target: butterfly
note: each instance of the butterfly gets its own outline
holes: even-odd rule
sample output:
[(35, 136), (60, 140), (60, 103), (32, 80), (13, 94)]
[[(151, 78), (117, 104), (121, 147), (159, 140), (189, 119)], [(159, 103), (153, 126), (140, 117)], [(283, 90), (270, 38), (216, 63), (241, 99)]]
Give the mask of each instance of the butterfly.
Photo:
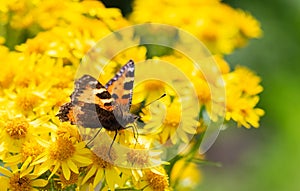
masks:
[(113, 144), (119, 131), (128, 128), (127, 124), (133, 124), (139, 117), (129, 112), (131, 106), (133, 89), (135, 68), (133, 60), (129, 60), (117, 73), (116, 75), (103, 86), (97, 79), (89, 75), (83, 75), (82, 77), (75, 81), (75, 87), (73, 93), (70, 95), (71, 101), (61, 106), (57, 116), (63, 122), (69, 121), (71, 124), (81, 126), (85, 128), (100, 128), (99, 132), (94, 136), (95, 138), (102, 128), (102, 127), (109, 131), (114, 131), (115, 134), (108, 153), (110, 157), (110, 151)]

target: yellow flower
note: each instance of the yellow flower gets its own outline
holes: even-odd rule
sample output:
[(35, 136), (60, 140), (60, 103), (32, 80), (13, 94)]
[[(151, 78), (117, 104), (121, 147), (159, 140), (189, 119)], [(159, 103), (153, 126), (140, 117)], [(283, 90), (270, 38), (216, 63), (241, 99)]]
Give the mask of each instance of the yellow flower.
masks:
[(70, 180), (71, 172), (78, 174), (79, 172), (79, 168), (85, 166), (89, 165), (92, 161), (90, 158), (90, 153), (89, 149), (85, 148), (85, 142), (73, 143), (71, 139), (64, 137), (57, 137), (56, 140), (49, 143), (47, 148), (42, 154), (38, 156), (36, 161), (30, 165), (34, 165), (42, 163), (37, 169), (37, 173), (41, 174), (45, 172), (50, 169), (51, 173), (50, 178), (61, 169), (62, 173), (66, 180)]
[(62, 174), (64, 173), (59, 173), (59, 179), (58, 184), (60, 185), (60, 189), (64, 189), (69, 186), (77, 184), (79, 179), (79, 174), (77, 173), (75, 173), (71, 171), (71, 174), (69, 179), (66, 179), (64, 175)]
[(257, 127), (259, 126), (259, 121), (260, 117), (264, 115), (264, 111), (259, 108), (255, 108), (259, 100), (258, 94), (263, 90), (262, 86), (260, 84), (261, 79), (248, 69), (244, 67), (237, 67), (234, 71), (224, 75), (225, 84), (226, 90), (226, 112), (225, 119), (228, 120), (232, 119), (238, 123), (238, 126), (243, 126), (250, 129), (250, 126)]
[(2, 127), (0, 137), (0, 139), (6, 152), (9, 152), (16, 153), (20, 152), (23, 144), (28, 141), (32, 139), (36, 140), (37, 141), (43, 141), (42, 137), (41, 136), (49, 134), (50, 130), (43, 125), (48, 121), (49, 117), (45, 117), (31, 121), (28, 120), (22, 116), (16, 116), (12, 118), (10, 118), (7, 116), (1, 116), (1, 118), (0, 123)]
[(237, 42), (236, 43), (238, 47), (241, 47), (245, 45), (247, 41), (247, 38), (258, 38), (262, 36), (262, 32), (260, 27), (260, 23), (251, 15), (249, 13), (239, 10), (235, 13), (237, 14), (236, 19), (237, 17), (237, 24), (239, 28), (240, 36), (240, 38), (237, 38)]
[[(196, 119), (195, 111), (192, 107), (192, 109), (186, 108), (182, 108), (182, 105), (178, 102), (175, 101), (168, 106), (165, 111), (164, 107), (160, 104), (156, 104), (154, 103), (150, 110), (152, 114), (152, 119), (148, 122), (146, 122), (144, 129), (150, 130), (150, 133), (154, 133), (157, 134), (161, 143), (165, 143), (170, 140), (172, 144), (176, 144), (181, 139), (184, 143), (188, 143), (191, 138), (191, 136), (195, 134), (197, 126), (199, 125)], [(166, 113), (165, 117), (161, 115)]]
[(110, 149), (109, 145), (103, 144), (98, 146), (94, 146), (92, 150), (93, 150), (92, 157), (91, 156), (92, 163), (87, 168), (87, 172), (82, 181), (81, 184), (85, 184), (87, 182), (92, 180), (92, 184), (94, 189), (100, 182), (104, 180), (106, 185), (111, 189), (109, 190), (114, 190), (116, 185), (121, 186), (125, 183), (121, 180), (121, 172), (119, 168), (113, 165), (113, 163), (117, 158), (117, 154), (113, 147), (110, 152), (110, 157), (108, 156), (109, 150)]
[(226, 82), (226, 86), (230, 88), (237, 88), (244, 94), (251, 96), (257, 95), (263, 91), (263, 87), (260, 85), (261, 79), (261, 78), (252, 72), (252, 71), (245, 67), (239, 66), (237, 66), (234, 71), (224, 76)]
[[(243, 45), (247, 42), (249, 38), (255, 38), (260, 36), (261, 30), (258, 22), (249, 14), (247, 14), (240, 10), (236, 10), (218, 0), (210, 0), (206, 1), (190, 0), (185, 1), (175, 0), (136, 0), (134, 2), (133, 11), (129, 18), (135, 23), (145, 23), (150, 22), (168, 24), (179, 27), (190, 32), (200, 39), (213, 53), (224, 54), (230, 54), (234, 49)], [(243, 40), (241, 44), (241, 36), (243, 36), (242, 40)], [(159, 11), (156, 7), (160, 7)]]
[(139, 189), (141, 189), (145, 191), (168, 191), (172, 190), (169, 187), (169, 178), (166, 172), (162, 166), (159, 166), (157, 167), (143, 170), (143, 179), (137, 182), (134, 182), (135, 186)]
[(30, 174), (21, 175), (20, 169), (17, 168), (17, 166), (10, 166), (7, 168), (0, 166), (0, 172), (3, 176), (0, 176), (1, 185), (0, 189), (1, 191), (12, 190), (19, 190), (38, 191), (37, 187), (45, 187), (48, 183), (48, 181), (41, 178), (40, 179), (38, 175)]
[(16, 155), (11, 155), (5, 158), (3, 161), (5, 164), (11, 166), (11, 165), (15, 165), (22, 164), (21, 166), (21, 170), (25, 169), (29, 170), (29, 172), (33, 169), (33, 165), (29, 167), (30, 163), (34, 161), (38, 155), (39, 155), (43, 152), (45, 148), (41, 145), (35, 140), (31, 139), (32, 140), (29, 140), (22, 145), (20, 153), (14, 154)]
[(202, 178), (202, 177), (201, 173), (196, 164), (192, 162), (188, 162), (183, 159), (179, 160), (174, 164), (174, 165), (171, 172), (170, 179), (172, 186), (179, 190), (194, 190), (195, 188), (200, 182)]
[(259, 100), (258, 96), (250, 97), (240, 97), (238, 93), (237, 92), (236, 96), (230, 93), (227, 97), (226, 110), (227, 108), (226, 112), (225, 119), (228, 120), (232, 119), (237, 122), (238, 126), (243, 126), (247, 128), (250, 128), (251, 126), (255, 127), (259, 127), (259, 121), (260, 117), (264, 115), (264, 110), (255, 107)]

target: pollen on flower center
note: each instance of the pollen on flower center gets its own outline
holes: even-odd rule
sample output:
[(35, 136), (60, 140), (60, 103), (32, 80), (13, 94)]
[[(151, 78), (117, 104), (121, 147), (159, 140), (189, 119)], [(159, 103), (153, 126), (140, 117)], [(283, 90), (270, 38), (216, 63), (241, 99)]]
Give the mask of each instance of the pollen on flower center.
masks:
[(28, 131), (29, 125), (29, 124), (25, 119), (21, 118), (15, 118), (14, 120), (8, 121), (5, 127), (6, 132), (14, 139), (18, 139), (23, 138), (25, 137)]
[(109, 152), (109, 146), (103, 145), (100, 146), (95, 148), (94, 147), (93, 152), (94, 152), (92, 157), (93, 163), (94, 164), (95, 164), (102, 168), (111, 168), (112, 166), (113, 161), (115, 161), (117, 157), (117, 156), (113, 148), (111, 149), (110, 154), (110, 158), (108, 154)]
[(177, 107), (173, 107), (175, 106), (171, 107), (170, 107), (168, 111), (165, 119), (163, 123), (167, 126), (170, 127), (177, 128), (179, 126), (180, 120), (180, 109)]
[(31, 185), (30, 184), (30, 179), (26, 177), (22, 177), (21, 179), (19, 174), (15, 174), (10, 178), (9, 182), (11, 190), (16, 191), (22, 190), (23, 191), (28, 191), (32, 189)]
[(40, 146), (37, 142), (32, 142), (28, 141), (30, 142), (26, 142), (23, 144), (22, 151), (22, 158), (24, 162), (28, 157), (32, 156), (31, 157), (34, 159), (40, 154), (43, 152), (44, 148)]
[(27, 92), (19, 94), (15, 102), (16, 106), (23, 111), (27, 112), (33, 110), (33, 108), (37, 105), (38, 101), (39, 101), (38, 96), (35, 95), (31, 93), (25, 93)]
[(168, 178), (169, 177), (158, 174), (151, 172), (153, 171), (150, 171), (146, 172), (146, 177), (150, 187), (153, 189), (151, 190), (160, 191), (164, 191), (167, 187), (168, 189), (169, 184), (168, 182)]
[(161, 81), (151, 80), (152, 81), (145, 82), (145, 89), (150, 92), (155, 91), (163, 91), (165, 87), (165, 86)]
[(78, 181), (78, 174), (77, 174), (73, 172), (71, 172), (71, 175), (69, 180), (66, 179), (62, 173), (59, 177), (59, 178), (61, 182), (62, 186), (62, 188), (64, 188), (71, 185), (76, 184)]
[(139, 166), (144, 166), (148, 164), (149, 162), (149, 155), (148, 151), (144, 151), (138, 150), (139, 151), (134, 150), (130, 150), (127, 154), (127, 159), (130, 163), (135, 164)]
[(61, 137), (59, 137), (50, 147), (49, 154), (51, 159), (56, 160), (63, 161), (67, 159), (73, 155), (75, 151), (75, 148), (71, 140)]

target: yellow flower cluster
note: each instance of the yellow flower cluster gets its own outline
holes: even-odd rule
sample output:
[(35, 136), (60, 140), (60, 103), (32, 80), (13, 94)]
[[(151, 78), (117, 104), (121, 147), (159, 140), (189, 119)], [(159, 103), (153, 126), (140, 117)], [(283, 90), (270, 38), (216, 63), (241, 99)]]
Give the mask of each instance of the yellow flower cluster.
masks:
[[(235, 48), (243, 46), (249, 39), (259, 37), (261, 33), (258, 22), (249, 14), (232, 8), (216, 0), (160, 1), (145, 1), (135, 0), (133, 12), (128, 21), (122, 16), (120, 10), (106, 7), (98, 1), (16, 0), (0, 1), (0, 29), (2, 36), (0, 40), (0, 57), (2, 70), (0, 74), (0, 158), (2, 162), (0, 169), (1, 190), (59, 190), (67, 188), (75, 190), (152, 190), (165, 191), (175, 189), (192, 189), (200, 178), (200, 174), (195, 168), (197, 160), (202, 157), (197, 154), (201, 134), (206, 125), (203, 121), (201, 111), (181, 112), (190, 104), (183, 105), (179, 99), (176, 91), (167, 84), (156, 81), (150, 81), (137, 85), (134, 91), (131, 111), (140, 116), (139, 122), (144, 122), (143, 130), (149, 134), (137, 137), (130, 131), (120, 131), (117, 138), (118, 142), (131, 148), (146, 149), (144, 153), (133, 150), (124, 154), (126, 164), (137, 164), (146, 168), (124, 168), (114, 164), (120, 155), (118, 150), (100, 142), (91, 149), (87, 147), (84, 137), (79, 133), (77, 126), (60, 122), (56, 115), (61, 105), (70, 101), (69, 97), (74, 88), (74, 78), (81, 59), (96, 42), (111, 32), (134, 23), (157, 22), (178, 26), (193, 33), (209, 47), (225, 81), (226, 99), (226, 108), (225, 117), (226, 121), (232, 120), (245, 127), (259, 127), (259, 119), (264, 113), (263, 109), (255, 108), (259, 99), (258, 95), (263, 89), (260, 83), (260, 78), (247, 68), (239, 67), (232, 71), (222, 55), (231, 53)], [(206, 110), (213, 120), (214, 114), (210, 113), (211, 97), (207, 79), (200, 73), (194, 72), (190, 59), (175, 51), (168, 55), (152, 57), (154, 61), (159, 60), (171, 63), (182, 71), (193, 83), (202, 110)], [(106, 73), (98, 81), (105, 83), (130, 59), (137, 61), (148, 60), (150, 47), (140, 46), (128, 49), (116, 56), (105, 69)], [(175, 145), (182, 142), (187, 144), (191, 142), (188, 148), (169, 163), (163, 161), (160, 150), (147, 152), (154, 144)], [(165, 98), (149, 107), (144, 107), (152, 101), (166, 93)], [(162, 165), (148, 168), (150, 161), (159, 161)], [(113, 136), (110, 132), (102, 132), (97, 136), (104, 140), (106, 135)], [(195, 184), (181, 184), (182, 180), (192, 180)], [(185, 166), (188, 173), (177, 174)], [(164, 10), (156, 13), (154, 6)], [(201, 119), (193, 118), (195, 112)], [(163, 119), (161, 113), (166, 113)], [(191, 139), (194, 134), (198, 135)]]
[(240, 10), (236, 10), (218, 0), (189, 0), (183, 1), (175, 0), (136, 0), (134, 3), (133, 12), (129, 18), (135, 23), (140, 23), (151, 22), (168, 24), (173, 25), (190, 32), (200, 39), (210, 50), (213, 54), (230, 54), (233, 50), (246, 44), (249, 38), (255, 38), (260, 37), (262, 32), (259, 25), (258, 21), (256, 20), (249, 14)]

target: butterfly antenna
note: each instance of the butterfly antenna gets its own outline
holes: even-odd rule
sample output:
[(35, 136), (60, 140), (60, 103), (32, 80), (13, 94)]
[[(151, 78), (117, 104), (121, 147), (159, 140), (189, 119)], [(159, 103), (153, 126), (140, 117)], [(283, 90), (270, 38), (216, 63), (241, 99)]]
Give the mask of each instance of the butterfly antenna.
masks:
[(145, 105), (144, 107), (146, 107), (150, 105), (156, 101), (157, 101), (166, 96), (166, 93), (165, 93), (158, 98)]

